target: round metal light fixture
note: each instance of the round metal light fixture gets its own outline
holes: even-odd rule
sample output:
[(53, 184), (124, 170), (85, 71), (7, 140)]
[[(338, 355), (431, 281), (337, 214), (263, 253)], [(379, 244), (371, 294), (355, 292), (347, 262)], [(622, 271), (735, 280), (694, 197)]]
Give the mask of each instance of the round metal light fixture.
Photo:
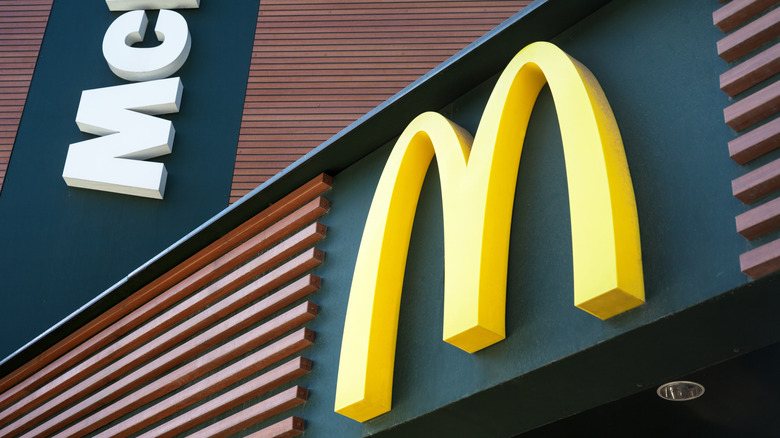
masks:
[(687, 401), (695, 399), (701, 396), (705, 392), (705, 388), (699, 383), (687, 381), (673, 381), (660, 386), (657, 390), (658, 396), (666, 400), (675, 401)]

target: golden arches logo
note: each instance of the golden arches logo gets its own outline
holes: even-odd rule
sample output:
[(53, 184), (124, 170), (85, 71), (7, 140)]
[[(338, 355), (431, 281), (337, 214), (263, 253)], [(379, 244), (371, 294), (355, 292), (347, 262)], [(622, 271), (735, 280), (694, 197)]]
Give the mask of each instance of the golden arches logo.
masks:
[(644, 294), (638, 222), (633, 189), (620, 134), (608, 102), (596, 79), (585, 67), (552, 44), (537, 41), (518, 53), (501, 75), (491, 94), (473, 142), (470, 134), (437, 113), (424, 113), (413, 120), (400, 136), (386, 163), (371, 205), (358, 254), (347, 311), (339, 366), (335, 411), (358, 421), (366, 421), (390, 410), (398, 316), (407, 253), (417, 202), (425, 174), (435, 153), (439, 167), (443, 206), (445, 271), (443, 340), (471, 353), (504, 339), (507, 263), (512, 210), (520, 156), (530, 114), (542, 86), (549, 83), (560, 125), (565, 160), (571, 217), (575, 305), (603, 320), (644, 303)]

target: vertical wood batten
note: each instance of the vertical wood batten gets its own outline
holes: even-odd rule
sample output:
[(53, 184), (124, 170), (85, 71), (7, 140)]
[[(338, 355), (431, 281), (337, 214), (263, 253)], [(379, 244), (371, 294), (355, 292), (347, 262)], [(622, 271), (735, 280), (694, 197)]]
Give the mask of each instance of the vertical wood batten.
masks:
[(340, 1), (270, 1), (261, 2), (258, 19), (230, 199), (231, 204), (256, 187), (476, 39), (527, 5), (531, 1), (444, 1), (416, 2), (400, 1), (366, 2), (358, 0)]
[[(53, 0), (0, 0), (0, 131), (7, 134), (0, 139), (0, 193), (2, 190), (24, 105), (49, 16)], [(6, 87), (15, 87), (11, 93)], [(24, 39), (24, 44), (20, 44), (20, 37)]]

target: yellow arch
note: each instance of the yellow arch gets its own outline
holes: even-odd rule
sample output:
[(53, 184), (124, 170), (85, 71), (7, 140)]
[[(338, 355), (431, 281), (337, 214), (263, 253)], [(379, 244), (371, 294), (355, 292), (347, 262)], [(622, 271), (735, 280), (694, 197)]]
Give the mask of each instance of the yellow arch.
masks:
[(408, 247), (417, 202), (424, 177), (435, 152), (439, 167), (442, 191), (445, 259), (444, 340), (468, 352), (475, 352), (505, 338), (505, 306), (508, 250), (512, 208), (522, 145), (531, 111), (542, 85), (549, 83), (558, 116), (565, 157), (571, 215), (575, 306), (604, 319), (644, 303), (644, 294), (638, 224), (634, 194), (620, 134), (609, 105), (597, 81), (587, 69), (551, 43), (537, 42), (521, 50), (502, 73), (489, 99), (472, 145), (470, 134), (437, 113), (425, 113), (415, 118), (400, 136), (381, 175), (367, 219), (354, 272), (344, 330), (336, 395), (336, 412), (362, 422), (390, 410), (394, 360), (399, 308)]

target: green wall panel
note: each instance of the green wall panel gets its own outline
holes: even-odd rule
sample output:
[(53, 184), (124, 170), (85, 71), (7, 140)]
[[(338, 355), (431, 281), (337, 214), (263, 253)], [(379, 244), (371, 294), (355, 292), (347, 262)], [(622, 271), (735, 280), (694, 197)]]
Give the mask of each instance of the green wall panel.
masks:
[[(176, 132), (173, 153), (152, 161), (164, 162), (169, 174), (164, 201), (68, 187), (61, 177), (69, 144), (95, 137), (79, 131), (75, 121), (81, 91), (129, 83), (113, 75), (103, 57), (101, 46), (106, 29), (120, 13), (109, 11), (105, 1), (55, 0), (52, 9), (0, 200), (0, 360), (26, 344), (116, 283), (227, 206), (259, 1), (222, 2), (204, 1), (199, 9), (178, 10), (187, 20), (192, 39), (192, 50), (185, 64), (174, 76), (181, 76), (184, 87), (180, 113), (161, 116), (173, 121)], [(157, 11), (151, 11), (144, 45), (153, 45)]]
[[(354, 262), (370, 200), (391, 146), (387, 145), (335, 176), (333, 190), (327, 195), (333, 204), (324, 220), (330, 231), (320, 247), (326, 252), (326, 263), (315, 272), (323, 278), (323, 288), (312, 298), (322, 309), (312, 326), (318, 333), (317, 343), (306, 354), (314, 360), (314, 370), (303, 380), (311, 392), (310, 400), (297, 414), (307, 419), (307, 436), (509, 436), (553, 418), (523, 418), (523, 413), (502, 412), (519, 418), (515, 423), (490, 423), (491, 403), (515, 403), (530, 409), (535, 402), (522, 393), (516, 401), (470, 397), (487, 389), (503, 387), (524, 376), (543, 376), (520, 388), (551, 388), (559, 391), (582, 383), (576, 373), (543, 372), (548, 364), (576, 356), (588, 375), (598, 371), (606, 357), (593, 347), (612, 339), (633, 345), (627, 334), (640, 333), (637, 329), (747, 283), (747, 278), (739, 272), (738, 256), (747, 246), (734, 231), (733, 217), (743, 208), (730, 194), (730, 181), (739, 174), (737, 166), (727, 158), (726, 143), (734, 134), (723, 124), (722, 109), (729, 101), (718, 89), (718, 76), (727, 66), (714, 52), (719, 31), (712, 26), (711, 13), (718, 2), (638, 1), (613, 1), (552, 41), (590, 68), (603, 86), (621, 129), (636, 192), (642, 238), (647, 304), (604, 322), (573, 307), (569, 215), (563, 155), (554, 107), (548, 88), (543, 89), (532, 117), (518, 177), (509, 260), (506, 340), (471, 356), (441, 341), (443, 277), (443, 252), (440, 189), (435, 165), (429, 170), (420, 200), (411, 241), (401, 307), (392, 411), (362, 425), (332, 412), (340, 344)], [(566, 401), (541, 400), (550, 417), (587, 408), (587, 403), (601, 403), (638, 391), (644, 379), (653, 379), (652, 370), (622, 370), (626, 380), (637, 379), (636, 384), (615, 386), (594, 397), (586, 393)], [(441, 112), (474, 133), (494, 80), (458, 96)], [(648, 348), (659, 348), (663, 340), (650, 336)]]

